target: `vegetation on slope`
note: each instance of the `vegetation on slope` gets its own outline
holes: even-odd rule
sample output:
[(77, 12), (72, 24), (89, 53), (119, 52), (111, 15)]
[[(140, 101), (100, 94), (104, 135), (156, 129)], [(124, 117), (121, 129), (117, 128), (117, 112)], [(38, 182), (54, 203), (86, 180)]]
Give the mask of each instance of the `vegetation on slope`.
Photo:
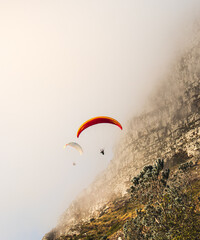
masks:
[(164, 160), (160, 160), (153, 166), (146, 166), (140, 174), (140, 175), (133, 179), (133, 185), (131, 189), (132, 195), (135, 198), (139, 198), (144, 205), (142, 209), (137, 210), (137, 216), (133, 219), (127, 221), (124, 227), (125, 238), (130, 240), (161, 239), (165, 240), (169, 239), (199, 239), (200, 233), (200, 224), (199, 199), (196, 198), (197, 190), (200, 181), (194, 178), (194, 172), (192, 175), (192, 171), (196, 165), (192, 161), (180, 165), (178, 171), (170, 177), (170, 169), (164, 169)]
[(74, 240), (78, 239), (87, 240), (108, 239), (112, 240), (117, 239), (137, 240), (142, 239), (154, 239), (163, 240), (172, 239), (176, 240), (181, 239), (185, 239), (198, 240), (200, 235), (200, 181), (199, 177), (200, 167), (197, 160), (195, 163), (191, 161), (169, 169), (164, 167), (164, 161), (159, 159), (154, 165), (145, 166), (138, 176), (134, 177), (132, 181), (133, 185), (128, 190), (128, 194), (122, 198), (119, 198), (105, 206), (101, 211), (98, 218), (91, 218), (89, 222), (83, 222), (78, 224), (71, 229), (72, 234), (58, 237), (46, 238), (49, 240)]

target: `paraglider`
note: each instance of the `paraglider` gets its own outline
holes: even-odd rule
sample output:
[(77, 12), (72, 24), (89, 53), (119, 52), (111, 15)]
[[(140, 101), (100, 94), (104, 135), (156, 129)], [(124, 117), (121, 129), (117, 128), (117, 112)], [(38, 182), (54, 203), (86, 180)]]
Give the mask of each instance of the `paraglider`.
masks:
[(76, 149), (80, 154), (81, 156), (83, 153), (82, 147), (77, 143), (75, 142), (70, 142), (67, 144), (65, 144), (64, 148), (67, 148), (65, 147), (70, 146)]
[(116, 120), (112, 118), (104, 116), (97, 116), (99, 117), (95, 117), (88, 120), (81, 125), (77, 132), (77, 137), (79, 137), (80, 133), (86, 129), (87, 128), (94, 125), (101, 123), (108, 123), (113, 124), (117, 126), (122, 130), (122, 127), (120, 123)]
[(100, 149), (100, 152), (103, 156), (104, 154), (104, 149)]

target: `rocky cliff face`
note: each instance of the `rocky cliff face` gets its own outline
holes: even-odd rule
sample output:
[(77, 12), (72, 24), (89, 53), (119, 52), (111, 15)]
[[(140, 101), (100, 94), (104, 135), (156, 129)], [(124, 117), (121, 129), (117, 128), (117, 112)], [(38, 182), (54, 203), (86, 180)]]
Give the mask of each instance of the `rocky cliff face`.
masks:
[(51, 239), (48, 234), (42, 239), (47, 240), (53, 239), (57, 236), (68, 233), (74, 224), (84, 221), (99, 214), (100, 209), (108, 202), (112, 200), (117, 196), (123, 196), (130, 184), (130, 179), (139, 172), (144, 165), (152, 163), (156, 158), (164, 158), (168, 165), (175, 164), (194, 156), (200, 153), (200, 59), (200, 34), (197, 34), (195, 38), (192, 42), (192, 47), (185, 52), (181, 58), (179, 58), (173, 69), (169, 73), (166, 79), (156, 91), (150, 100), (148, 105), (144, 111), (139, 115), (130, 120), (126, 131), (116, 147), (115, 155), (106, 170), (96, 178), (92, 185), (87, 188), (70, 206), (61, 217), (57, 227), (51, 233), (52, 237)]

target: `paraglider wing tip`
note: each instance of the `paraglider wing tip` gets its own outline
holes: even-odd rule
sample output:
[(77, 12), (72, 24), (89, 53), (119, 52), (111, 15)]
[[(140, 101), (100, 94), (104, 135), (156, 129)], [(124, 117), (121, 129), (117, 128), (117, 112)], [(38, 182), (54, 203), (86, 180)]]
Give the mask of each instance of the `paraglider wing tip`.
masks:
[(121, 124), (118, 122), (116, 122), (116, 125), (122, 130), (123, 129)]

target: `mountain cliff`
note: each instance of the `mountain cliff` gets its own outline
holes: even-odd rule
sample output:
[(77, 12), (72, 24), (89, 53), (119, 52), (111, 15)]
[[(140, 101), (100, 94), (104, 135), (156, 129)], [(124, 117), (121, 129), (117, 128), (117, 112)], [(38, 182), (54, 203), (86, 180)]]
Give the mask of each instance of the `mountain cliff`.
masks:
[(200, 155), (200, 59), (200, 35), (198, 31), (192, 40), (190, 45), (176, 61), (169, 73), (161, 83), (149, 100), (148, 104), (141, 114), (129, 120), (127, 124), (127, 128), (115, 149), (114, 156), (106, 170), (100, 174), (90, 186), (79, 195), (79, 196), (62, 215), (57, 226), (49, 233), (44, 236), (43, 240), (52, 240), (57, 239), (61, 236), (78, 234), (77, 224), (85, 222), (97, 218), (102, 211), (117, 199), (127, 199), (127, 190), (131, 185), (131, 179), (138, 174), (144, 166), (154, 163), (156, 159), (160, 158), (165, 160), (165, 167), (172, 167), (192, 159), (197, 159)]

